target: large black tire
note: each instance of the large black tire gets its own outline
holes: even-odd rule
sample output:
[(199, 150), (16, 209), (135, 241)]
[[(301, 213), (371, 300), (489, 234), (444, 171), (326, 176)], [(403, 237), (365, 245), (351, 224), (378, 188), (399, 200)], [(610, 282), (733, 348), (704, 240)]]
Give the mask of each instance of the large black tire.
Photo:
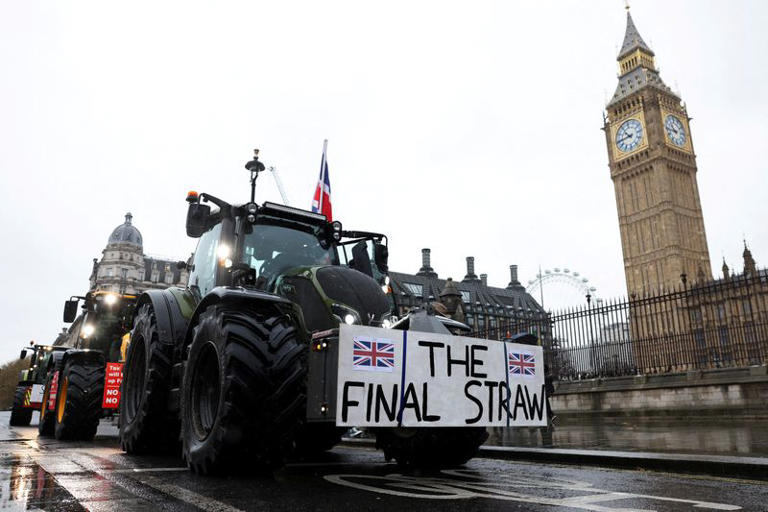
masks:
[(30, 424), (33, 411), (33, 408), (24, 408), (23, 405), (26, 392), (28, 386), (17, 386), (15, 392), (9, 424), (12, 426), (27, 426)]
[(479, 448), (488, 437), (487, 429), (476, 427), (434, 427), (430, 428), (394, 428), (376, 429), (376, 448), (383, 449), (386, 461), (395, 459), (399, 465), (428, 468), (448, 468), (462, 465), (475, 456)]
[(48, 411), (48, 404), (53, 373), (54, 372), (50, 372), (46, 379), (43, 397), (40, 412), (40, 417), (38, 427), (38, 435), (45, 437), (54, 435), (55, 417), (55, 410)]
[(298, 455), (315, 455), (331, 449), (341, 441), (341, 437), (348, 428), (336, 427), (334, 423), (306, 423), (300, 430), (297, 435), (296, 442), (296, 451)]
[(131, 340), (127, 353), (123, 374), (119, 423), (120, 427), (120, 441), (123, 450), (131, 454), (173, 451), (178, 450), (180, 429), (178, 416), (168, 412), (168, 399), (171, 383), (173, 347), (159, 342), (155, 313), (150, 304), (144, 304), (140, 308), (134, 322)]
[(56, 400), (54, 433), (57, 440), (92, 440), (95, 435), (101, 415), (105, 372), (104, 363), (96, 359), (78, 359), (67, 360), (60, 375)]
[(295, 436), (306, 414), (306, 348), (297, 337), (297, 331), (285, 316), (268, 317), (258, 312), (224, 305), (212, 305), (201, 314), (193, 336), (183, 377), (181, 412), (183, 454), (189, 468), (198, 474), (225, 473), (245, 470), (262, 471), (278, 467), (292, 450)]

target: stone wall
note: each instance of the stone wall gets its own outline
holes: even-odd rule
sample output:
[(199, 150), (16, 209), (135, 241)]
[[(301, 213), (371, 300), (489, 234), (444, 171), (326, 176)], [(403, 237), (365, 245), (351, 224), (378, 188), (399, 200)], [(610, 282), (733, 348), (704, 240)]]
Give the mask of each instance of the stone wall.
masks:
[(738, 417), (744, 419), (768, 419), (768, 368), (764, 365), (741, 368), (706, 370), (683, 373), (586, 380), (556, 383), (556, 392), (551, 401), (554, 413), (566, 421), (629, 418), (674, 420), (723, 419)]

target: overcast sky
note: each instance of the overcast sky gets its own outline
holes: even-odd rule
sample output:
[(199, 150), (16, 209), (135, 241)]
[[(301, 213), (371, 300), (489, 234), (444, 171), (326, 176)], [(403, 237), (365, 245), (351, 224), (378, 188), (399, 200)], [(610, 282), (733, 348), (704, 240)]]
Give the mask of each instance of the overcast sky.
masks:
[[(323, 138), (328, 138), (334, 216), (348, 227), (389, 233), (392, 270), (417, 272), (421, 247), (432, 247), (432, 264), (441, 277), (463, 278), (466, 256), (475, 255), (477, 272), (488, 273), (491, 285), (507, 286), (509, 264), (519, 264), (521, 281), (533, 278), (537, 268), (568, 267), (588, 277), (602, 297), (623, 294), (625, 287), (616, 208), (602, 126), (602, 110), (616, 86), (616, 54), (625, 30), (625, 12), (621, 0), (499, 2), (314, 2), (48, 2), (0, 1), (0, 230), (1, 322), (0, 361), (12, 358), (27, 341), (51, 342), (60, 328), (63, 300), (87, 290), (92, 258), (100, 256), (109, 235), (129, 209), (143, 235), (145, 252), (184, 260), (195, 247), (184, 231), (186, 190), (206, 191), (237, 202), (248, 199), (247, 173), (242, 167), (257, 146), (265, 163), (278, 167), (293, 205), (308, 208), (316, 184)], [(631, 13), (642, 36), (655, 50), (662, 77), (688, 104), (699, 172), (698, 178), (711, 258), (717, 274), (723, 257), (741, 272), (742, 237), (746, 237), (760, 266), (768, 263), (766, 163), (768, 56), (768, 6), (765, 2), (634, 0)], [(272, 176), (260, 177), (258, 200), (280, 200)]]

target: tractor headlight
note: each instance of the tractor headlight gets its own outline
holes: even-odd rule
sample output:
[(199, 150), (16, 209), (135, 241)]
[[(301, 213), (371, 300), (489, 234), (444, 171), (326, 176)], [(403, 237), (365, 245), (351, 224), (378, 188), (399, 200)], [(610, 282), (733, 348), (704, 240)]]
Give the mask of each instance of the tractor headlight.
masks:
[(217, 253), (218, 258), (222, 261), (231, 256), (231, 248), (226, 244), (223, 243), (218, 246), (216, 251)]
[(81, 337), (85, 339), (92, 335), (95, 331), (95, 327), (91, 324), (85, 324), (82, 329), (81, 332)]
[(110, 306), (114, 305), (117, 301), (118, 299), (116, 295), (114, 294), (108, 294), (104, 296), (104, 301), (106, 305)]
[(339, 321), (349, 325), (362, 323), (359, 316), (357, 312), (350, 308), (339, 304), (333, 304), (331, 308), (334, 315)]
[(342, 226), (340, 222), (335, 220), (332, 224), (332, 236), (335, 241), (339, 241), (341, 239), (342, 233)]

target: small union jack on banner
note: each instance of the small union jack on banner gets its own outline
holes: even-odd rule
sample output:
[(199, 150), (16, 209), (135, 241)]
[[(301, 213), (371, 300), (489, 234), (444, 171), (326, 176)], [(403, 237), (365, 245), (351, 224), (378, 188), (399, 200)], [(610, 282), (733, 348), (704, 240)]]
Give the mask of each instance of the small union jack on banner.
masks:
[(512, 376), (535, 377), (535, 356), (530, 353), (522, 353), (510, 352), (508, 355), (508, 364), (509, 374)]
[(312, 212), (324, 214), (328, 222), (332, 221), (331, 186), (328, 172), (327, 155), (327, 140), (324, 141), (321, 163), (320, 175), (312, 203)]
[(353, 351), (353, 370), (393, 372), (395, 363), (395, 353), (394, 344), (387, 340), (381, 341), (376, 341), (372, 339), (360, 338), (354, 338)]

